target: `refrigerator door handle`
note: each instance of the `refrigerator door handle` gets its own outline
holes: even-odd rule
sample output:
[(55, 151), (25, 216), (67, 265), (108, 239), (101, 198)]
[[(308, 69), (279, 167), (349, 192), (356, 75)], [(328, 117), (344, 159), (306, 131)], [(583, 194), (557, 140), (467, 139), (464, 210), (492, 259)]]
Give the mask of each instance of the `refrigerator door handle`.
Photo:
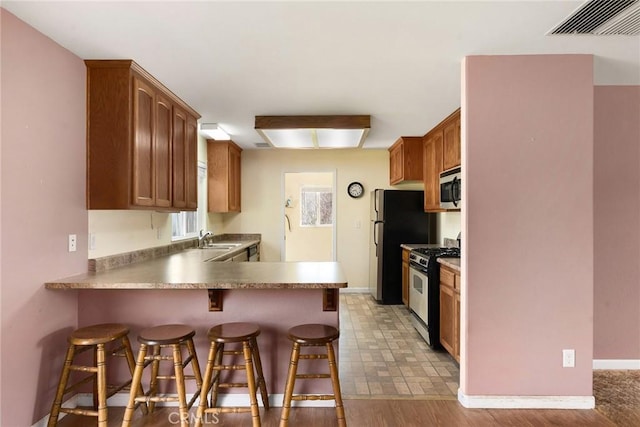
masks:
[(374, 221), (373, 222), (374, 243), (376, 246), (376, 247), (378, 246), (377, 231), (377, 224), (384, 223), (384, 221), (376, 220)]

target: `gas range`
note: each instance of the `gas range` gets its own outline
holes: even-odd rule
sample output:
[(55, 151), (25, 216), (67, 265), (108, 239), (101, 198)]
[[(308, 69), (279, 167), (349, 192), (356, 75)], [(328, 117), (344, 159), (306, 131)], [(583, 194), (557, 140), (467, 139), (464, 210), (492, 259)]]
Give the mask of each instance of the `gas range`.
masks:
[(447, 247), (437, 247), (435, 248), (421, 248), (413, 249), (410, 253), (410, 261), (419, 265), (425, 268), (428, 267), (430, 258), (434, 257), (434, 259), (439, 257), (443, 257), (460, 258), (460, 249), (453, 247), (445, 248)]
[(460, 248), (432, 247), (414, 249), (410, 252), (409, 287), (409, 305), (413, 315), (411, 319), (414, 327), (425, 340), (427, 344), (435, 348), (440, 347), (439, 332), (440, 315), (439, 292), (439, 267), (437, 261), (438, 257), (460, 257)]

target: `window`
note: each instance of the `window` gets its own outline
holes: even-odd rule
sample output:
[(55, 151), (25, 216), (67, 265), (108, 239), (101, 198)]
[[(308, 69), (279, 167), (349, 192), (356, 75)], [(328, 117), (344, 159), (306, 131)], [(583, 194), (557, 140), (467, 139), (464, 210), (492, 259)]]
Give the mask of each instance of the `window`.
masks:
[(198, 211), (182, 211), (177, 213), (172, 213), (172, 240), (175, 240), (185, 238), (197, 237), (199, 228), (198, 225)]
[(172, 241), (189, 238), (199, 237), (199, 230), (205, 228), (206, 222), (205, 216), (206, 214), (206, 201), (204, 197), (206, 193), (206, 178), (207, 174), (206, 163), (198, 162), (198, 206), (197, 211), (183, 211), (171, 214), (172, 226)]
[(323, 188), (303, 187), (301, 190), (300, 206), (301, 212), (301, 226), (310, 227), (329, 226), (333, 225), (333, 208), (332, 204), (333, 198), (332, 190), (328, 188)]

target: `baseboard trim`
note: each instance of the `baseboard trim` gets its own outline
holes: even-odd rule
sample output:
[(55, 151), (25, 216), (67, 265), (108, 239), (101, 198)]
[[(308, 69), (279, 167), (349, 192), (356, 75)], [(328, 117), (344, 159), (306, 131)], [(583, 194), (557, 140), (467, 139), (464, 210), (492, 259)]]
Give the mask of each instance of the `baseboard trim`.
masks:
[(501, 396), (485, 395), (474, 396), (466, 395), (458, 389), (458, 401), (466, 408), (510, 409), (593, 409), (595, 406), (595, 400), (594, 396)]
[(640, 370), (640, 359), (593, 359), (593, 369), (596, 370)]
[[(222, 406), (250, 406), (249, 395), (242, 393), (219, 394), (219, 404)], [(312, 400), (306, 400), (304, 401), (292, 401), (292, 407), (335, 407), (334, 401)], [(128, 403), (129, 394), (125, 392), (120, 392), (109, 398), (107, 402), (108, 406), (121, 407), (126, 407)], [(89, 406), (93, 404), (93, 398), (91, 393), (81, 393), (77, 395), (77, 406)], [(284, 394), (269, 394), (269, 405), (272, 407), (282, 407)], [(156, 406), (178, 407), (178, 402), (158, 402)], [(260, 395), (258, 395), (258, 403), (262, 408), (262, 403)], [(193, 397), (193, 394), (187, 394), (187, 402)], [(161, 395), (166, 396), (175, 397), (175, 394)]]
[(340, 293), (347, 293), (352, 294), (356, 293), (360, 294), (369, 292), (369, 288), (367, 287), (349, 287), (345, 288), (340, 288)]

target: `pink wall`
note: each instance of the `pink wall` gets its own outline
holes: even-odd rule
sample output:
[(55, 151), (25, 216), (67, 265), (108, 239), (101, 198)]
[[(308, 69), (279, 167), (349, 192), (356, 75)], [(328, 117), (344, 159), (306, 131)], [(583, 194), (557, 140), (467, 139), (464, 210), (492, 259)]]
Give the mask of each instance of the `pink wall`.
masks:
[[(1, 289), (2, 393), (0, 426), (28, 426), (48, 414), (65, 350), (67, 332), (77, 325), (77, 296), (75, 292), (47, 292), (42, 285), (45, 281), (85, 271), (87, 264), (87, 214), (85, 208), (85, 70), (83, 61), (0, 8), (2, 77), (1, 204), (2, 251)], [(67, 234), (77, 234), (78, 252), (67, 253)]]
[[(267, 386), (270, 394), (283, 394), (291, 349), (291, 342), (287, 337), (287, 329), (301, 323), (322, 323), (338, 327), (338, 312), (322, 311), (323, 292), (319, 289), (301, 290), (282, 289), (276, 290), (251, 290), (223, 291), (223, 312), (208, 312), (208, 294), (206, 290), (93, 290), (80, 292), (78, 316), (79, 325), (108, 322), (118, 319), (131, 327), (130, 338), (136, 352), (138, 347), (135, 337), (141, 329), (162, 324), (183, 323), (194, 327), (196, 334), (194, 339), (201, 368), (204, 369), (209, 348), (207, 330), (216, 324), (228, 322), (254, 322), (260, 325), (262, 331), (258, 341)], [(317, 392), (330, 392), (330, 382), (312, 384), (307, 383)], [(321, 361), (316, 372), (326, 370), (326, 361)], [(301, 366), (301, 371), (312, 365), (305, 361)], [(305, 385), (301, 382), (297, 387), (303, 393)], [(121, 366), (120, 371), (125, 379), (126, 370)], [(280, 407), (282, 401), (273, 403)], [(339, 351), (336, 343), (336, 356)]]
[[(538, 55), (534, 56), (472, 56), (466, 58), (463, 68), (463, 211), (462, 309), (466, 340), (462, 345), (461, 392), (468, 396), (500, 395), (513, 396), (592, 396), (593, 306), (593, 61), (592, 55)], [(562, 368), (562, 349), (576, 349), (576, 368)]]
[(596, 86), (594, 94), (594, 244), (594, 256), (596, 261), (594, 271), (594, 359), (640, 359), (640, 134), (640, 86)]

